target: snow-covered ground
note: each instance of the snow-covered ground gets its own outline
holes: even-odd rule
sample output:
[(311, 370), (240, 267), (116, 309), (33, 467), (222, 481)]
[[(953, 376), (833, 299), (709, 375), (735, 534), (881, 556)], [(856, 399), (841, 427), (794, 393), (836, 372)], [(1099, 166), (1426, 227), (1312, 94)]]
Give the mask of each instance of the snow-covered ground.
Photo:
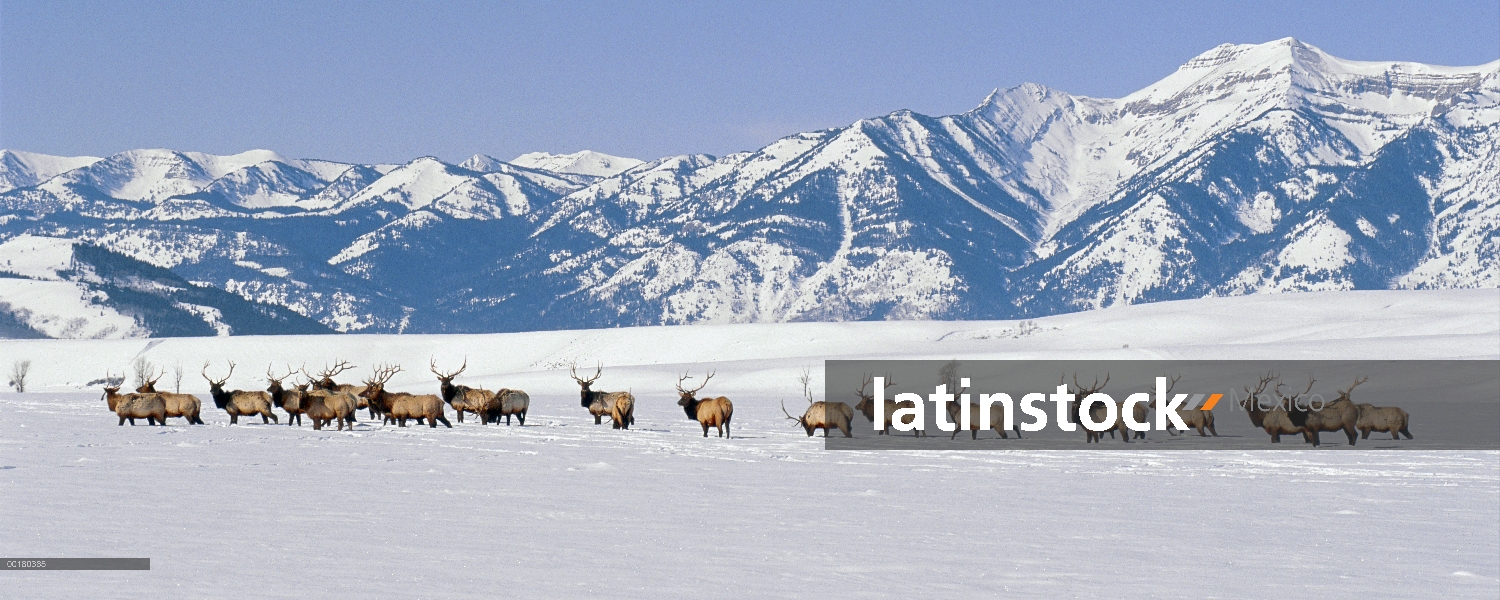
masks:
[[(1116, 308), (1019, 322), (917, 322), (699, 326), (458, 336), (346, 336), (90, 341), (5, 341), (0, 366), (32, 359), (31, 394), (0, 394), (0, 548), (12, 557), (143, 556), (153, 559), (152, 572), (0, 572), (3, 597), (277, 596), (528, 597), (707, 595), (720, 597), (941, 595), (1074, 596), (1354, 597), (1423, 595), (1495, 598), (1500, 592), (1500, 453), (1477, 451), (1326, 452), (1305, 450), (1132, 452), (830, 452), (784, 419), (777, 402), (800, 403), (796, 372), (830, 358), (1115, 358), (1500, 359), (1500, 291), (1492, 290), (1343, 292), (1211, 299)], [(527, 426), (389, 427), (363, 421), (352, 433), (255, 424), (234, 426), (210, 404), (198, 370), (204, 360), (238, 362), (230, 387), (263, 390), (267, 362), (319, 368), (335, 359), (351, 360), (363, 376), (379, 361), (404, 365), (392, 388), (435, 394), (428, 358), (451, 370), (468, 357), (461, 384), (528, 389), (534, 402)], [(89, 381), (124, 371), (136, 356), (186, 371), (182, 389), (205, 398), (207, 426), (118, 427)], [(719, 372), (706, 391), (735, 399), (734, 439), (705, 438), (673, 402), (672, 385), (684, 370)], [(566, 369), (604, 362), (598, 388), (632, 390), (640, 400), (633, 431), (596, 426), (581, 407)]]

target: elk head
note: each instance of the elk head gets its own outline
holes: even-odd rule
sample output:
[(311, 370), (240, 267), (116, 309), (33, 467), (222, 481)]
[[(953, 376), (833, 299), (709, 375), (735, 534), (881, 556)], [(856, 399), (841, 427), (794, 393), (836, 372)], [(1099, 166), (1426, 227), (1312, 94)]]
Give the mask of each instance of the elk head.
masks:
[(1243, 388), (1247, 395), (1245, 407), (1247, 411), (1253, 413), (1264, 411), (1259, 405), (1259, 399), (1264, 393), (1268, 385), (1274, 381), (1279, 381), (1279, 377), (1273, 373), (1268, 371), (1266, 375), (1260, 377), (1253, 391), (1248, 385)]
[(578, 377), (576, 371), (576, 363), (570, 369), (570, 377), (581, 386), (581, 405), (586, 408), (589, 407), (592, 401), (592, 392), (591, 387), (592, 383), (598, 379), (602, 373), (602, 363), (600, 363), (596, 369), (596, 373), (591, 377), (586, 379)]
[(459, 370), (446, 374), (440, 371), (437, 367), (434, 359), (430, 359), (430, 370), (436, 375), (440, 382), (440, 388), (444, 401), (451, 404), (457, 391), (456, 387), (452, 385), (452, 380), (466, 370), (467, 364), (466, 356), (463, 363)]
[(333, 390), (338, 388), (332, 377), (355, 367), (344, 360), (339, 360), (332, 366), (320, 371), (317, 377), (307, 376), (315, 381), (313, 387), (318, 389)]
[[(1180, 374), (1174, 377), (1171, 377), (1165, 390), (1163, 396), (1170, 399), (1172, 397), (1171, 393), (1174, 388), (1176, 383), (1183, 377)], [(1158, 408), (1158, 397), (1157, 399), (1154, 388), (1148, 391), (1151, 397), (1151, 399), (1148, 405), (1152, 408)], [(1166, 374), (1161, 377), (1166, 378)], [(1081, 395), (1080, 398), (1085, 397)]]
[(218, 408), (224, 408), (228, 402), (229, 394), (224, 391), (223, 386), (231, 376), (236, 365), (233, 361), (228, 361), (229, 367), (229, 371), (223, 379), (216, 380), (206, 374), (206, 370), (210, 364), (206, 360), (200, 373), (210, 383), (210, 393), (214, 397), (215, 403)]
[(403, 370), (399, 365), (382, 365), (375, 368), (372, 378), (364, 381), (366, 389), (361, 395), (373, 402), (384, 396), (384, 385), (396, 374)]
[(781, 407), (787, 418), (797, 423), (811, 436), (814, 429), (808, 424), (806, 411), (802, 417), (794, 417), (787, 412), (783, 400), (781, 403)]
[(145, 380), (135, 391), (138, 393), (156, 393), (155, 384), (166, 373), (165, 366), (162, 370), (153, 377), (149, 371), (145, 375)]
[(695, 396), (697, 392), (704, 388), (715, 373), (711, 372), (706, 374), (702, 384), (697, 387), (690, 390), (683, 388), (683, 382), (691, 377), (686, 373), (680, 377), (676, 385), (676, 389), (680, 396), (679, 405), (683, 407), (689, 418), (697, 418), (696, 409), (699, 401)]
[(1310, 376), (1307, 388), (1302, 392), (1292, 396), (1286, 396), (1281, 393), (1281, 389), (1282, 383), (1278, 380), (1275, 387), (1277, 396), (1281, 398), (1282, 406), (1293, 425), (1299, 427), (1304, 427), (1310, 411), (1306, 408), (1298, 405), (1298, 400), (1310, 392), (1311, 388), (1316, 380)]
[[(856, 393), (860, 400), (855, 408), (860, 411), (869, 419), (873, 421), (874, 410), (877, 408), (874, 405), (874, 392), (867, 391), (869, 387), (873, 382), (874, 378), (873, 373), (865, 377), (861, 385), (857, 388)], [(892, 387), (896, 384), (888, 372), (884, 377), (883, 389)]]

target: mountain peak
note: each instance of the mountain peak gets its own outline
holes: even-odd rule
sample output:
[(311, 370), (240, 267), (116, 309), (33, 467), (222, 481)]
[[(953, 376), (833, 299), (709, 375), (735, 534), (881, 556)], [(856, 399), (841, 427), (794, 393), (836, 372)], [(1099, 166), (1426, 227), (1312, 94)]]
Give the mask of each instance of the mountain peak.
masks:
[(559, 172), (604, 177), (616, 175), (645, 162), (637, 159), (609, 155), (589, 150), (585, 150), (569, 154), (555, 154), (544, 152), (536, 152), (523, 154), (508, 162), (520, 166)]

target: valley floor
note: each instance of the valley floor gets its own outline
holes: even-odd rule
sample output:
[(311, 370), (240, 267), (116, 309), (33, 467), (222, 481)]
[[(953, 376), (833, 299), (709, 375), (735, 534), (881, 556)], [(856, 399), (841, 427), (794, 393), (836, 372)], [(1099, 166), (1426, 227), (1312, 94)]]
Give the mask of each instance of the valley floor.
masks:
[[(1216, 299), (1138, 306), (1019, 322), (735, 325), (459, 336), (347, 336), (96, 341), (6, 341), (0, 360), (33, 359), (33, 393), (0, 395), (0, 547), (8, 557), (150, 556), (151, 572), (0, 572), (5, 597), (573, 597), (577, 596), (882, 597), (911, 595), (1308, 597), (1433, 596), (1494, 598), (1500, 591), (1500, 453), (1479, 451), (1145, 451), (831, 452), (786, 421), (777, 402), (800, 403), (795, 373), (826, 358), (1500, 358), (1500, 290), (1359, 292)], [(184, 390), (208, 399), (198, 369), (206, 358), (220, 377), (228, 358), (239, 364), (230, 386), (258, 390), (267, 361), (318, 368), (337, 357), (353, 361), (360, 376), (379, 361), (398, 361), (408, 369), (391, 386), (429, 394), (438, 387), (425, 367), (430, 356), (452, 370), (467, 356), (463, 384), (527, 388), (535, 403), (525, 426), (394, 427), (363, 421), (352, 433), (257, 423), (230, 426), (223, 413), (206, 406), (206, 426), (118, 427), (89, 380), (120, 372), (138, 355), (163, 365), (186, 364)], [(705, 438), (668, 397), (681, 370), (718, 369), (711, 390), (735, 399), (734, 439)], [(580, 406), (567, 366), (605, 363), (600, 388), (633, 390), (640, 399), (635, 430), (596, 425)]]

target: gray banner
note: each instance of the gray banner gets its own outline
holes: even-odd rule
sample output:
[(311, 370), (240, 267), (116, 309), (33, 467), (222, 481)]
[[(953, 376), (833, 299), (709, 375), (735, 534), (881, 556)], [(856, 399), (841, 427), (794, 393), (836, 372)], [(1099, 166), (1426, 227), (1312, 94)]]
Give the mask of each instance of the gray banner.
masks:
[[(1157, 450), (1180, 449), (1500, 449), (1500, 361), (825, 361), (825, 398), (831, 403), (846, 403), (852, 416), (848, 438), (835, 426), (824, 440), (830, 450), (999, 450), (1024, 449)], [(914, 431), (900, 431), (893, 425), (883, 434), (875, 429), (877, 391), (885, 395), (887, 424), (899, 419), (922, 426)], [(1180, 394), (1183, 401), (1174, 411), (1187, 427), (1183, 432), (1157, 406), (1166, 387), (1165, 406)], [(957, 397), (939, 415), (936, 386), (946, 384), (946, 393), (968, 393), (968, 403)], [(834, 421), (843, 410), (835, 406), (809, 407), (808, 415)], [(896, 419), (896, 395), (906, 393), (921, 397)], [(1004, 428), (1002, 392), (1012, 401), (1012, 427)], [(971, 404), (970, 429), (960, 427), (961, 405)], [(993, 427), (978, 410), (979, 404), (990, 404)], [(1082, 409), (1084, 391), (1101, 395)], [(1075, 397), (1071, 404), (1057, 391), (1060, 384)], [(1081, 417), (1102, 430), (1091, 434)], [(886, 386), (878, 391), (873, 379), (879, 377)], [(1059, 426), (1060, 419), (1072, 427), (1070, 432)]]
[(150, 570), (150, 558), (0, 558), (0, 565), (6, 570)]

